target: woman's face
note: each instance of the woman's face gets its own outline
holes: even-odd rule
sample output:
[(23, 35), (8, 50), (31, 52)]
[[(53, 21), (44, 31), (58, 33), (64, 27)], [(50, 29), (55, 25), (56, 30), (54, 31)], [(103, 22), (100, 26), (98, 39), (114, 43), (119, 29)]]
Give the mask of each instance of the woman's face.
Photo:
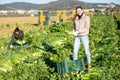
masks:
[(20, 32), (16, 31), (15, 34), (18, 35), (19, 33)]
[(81, 15), (83, 12), (84, 11), (80, 8), (79, 8), (77, 9), (76, 10), (76, 14)]

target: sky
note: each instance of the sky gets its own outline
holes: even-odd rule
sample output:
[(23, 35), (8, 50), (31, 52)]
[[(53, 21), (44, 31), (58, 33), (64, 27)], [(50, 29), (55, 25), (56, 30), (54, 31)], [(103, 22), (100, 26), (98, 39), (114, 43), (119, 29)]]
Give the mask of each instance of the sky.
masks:
[[(0, 0), (0, 4), (4, 4), (14, 2), (26, 2), (38, 4), (43, 4), (48, 3), (52, 1), (58, 1), (56, 0)], [(99, 3), (109, 3), (113, 2), (117, 4), (120, 4), (120, 0), (77, 0), (80, 1), (88, 2)]]

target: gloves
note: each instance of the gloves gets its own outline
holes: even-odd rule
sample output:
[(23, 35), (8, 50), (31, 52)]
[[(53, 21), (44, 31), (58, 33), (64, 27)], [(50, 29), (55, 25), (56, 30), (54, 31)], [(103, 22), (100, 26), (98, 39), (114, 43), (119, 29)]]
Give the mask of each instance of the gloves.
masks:
[(72, 35), (77, 36), (79, 32), (77, 31), (76, 31), (72, 33), (74, 34)]
[(13, 48), (13, 45), (10, 45), (10, 48)]

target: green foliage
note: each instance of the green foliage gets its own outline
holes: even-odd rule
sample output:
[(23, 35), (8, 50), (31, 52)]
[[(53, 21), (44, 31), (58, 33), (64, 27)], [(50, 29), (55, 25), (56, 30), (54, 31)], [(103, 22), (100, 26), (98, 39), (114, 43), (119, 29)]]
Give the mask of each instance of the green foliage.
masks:
[[(120, 59), (120, 46), (119, 48), (120, 42), (119, 38), (120, 32), (120, 31), (116, 30), (117, 26), (116, 21), (113, 16), (98, 15), (96, 16), (91, 17), (91, 25), (89, 39), (90, 37), (90, 48), (92, 59), (92, 68), (88, 71), (82, 71), (78, 74), (74, 75), (70, 73), (58, 74), (56, 70), (56, 63), (65, 60), (71, 60), (71, 56), (73, 52), (73, 49), (74, 37), (71, 32), (73, 27), (73, 23), (67, 23), (55, 25), (52, 25), (47, 27), (41, 28), (38, 30), (29, 32), (28, 34), (25, 34), (24, 41), (28, 44), (27, 48), (20, 46), (22, 47), (17, 48), (15, 47), (9, 50), (6, 50), (6, 47), (9, 42), (9, 38), (4, 39), (3, 37), (0, 41), (0, 80), (87, 80), (116, 80), (120, 79), (119, 74), (120, 76), (119, 68), (120, 70), (120, 63), (119, 65)], [(84, 50), (81, 46), (78, 56), (80, 57), (85, 56), (84, 51)]]
[(120, 14), (115, 14), (114, 17), (116, 21), (117, 25), (117, 29), (120, 29)]

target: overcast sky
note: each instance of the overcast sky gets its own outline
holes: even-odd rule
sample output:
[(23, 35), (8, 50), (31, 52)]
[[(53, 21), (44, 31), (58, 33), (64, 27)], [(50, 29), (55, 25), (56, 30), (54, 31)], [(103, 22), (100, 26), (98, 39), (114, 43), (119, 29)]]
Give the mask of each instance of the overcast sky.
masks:
[[(0, 4), (4, 4), (14, 2), (27, 2), (31, 3), (42, 4), (47, 3), (53, 1), (58, 1), (56, 0), (0, 0)], [(120, 0), (78, 0), (81, 1), (87, 2), (100, 3), (109, 3), (113, 2), (117, 4), (120, 4)]]

